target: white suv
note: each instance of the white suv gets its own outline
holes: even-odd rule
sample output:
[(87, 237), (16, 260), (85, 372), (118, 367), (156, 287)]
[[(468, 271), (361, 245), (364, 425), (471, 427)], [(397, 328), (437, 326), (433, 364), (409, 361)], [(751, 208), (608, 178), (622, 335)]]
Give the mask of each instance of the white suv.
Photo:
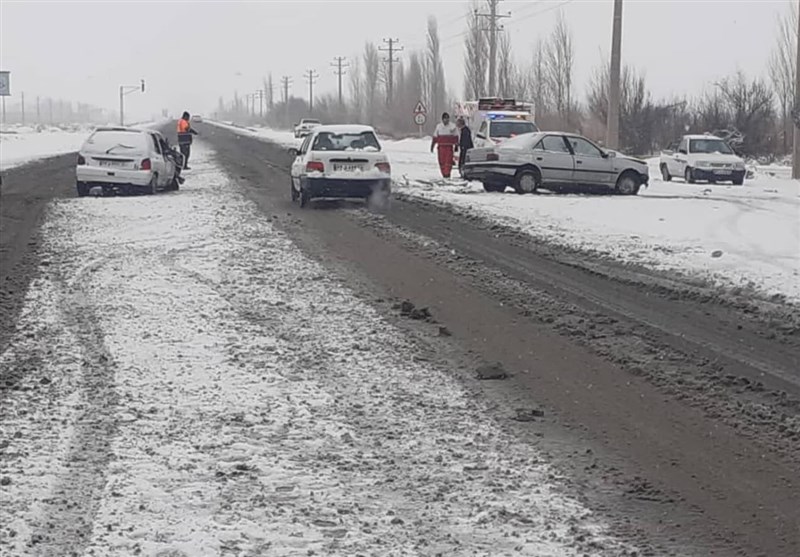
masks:
[(111, 191), (154, 193), (159, 189), (178, 189), (182, 159), (180, 154), (170, 147), (164, 137), (158, 132), (153, 130), (119, 127), (102, 127), (95, 130), (80, 149), (76, 168), (77, 192), (79, 196), (86, 196), (93, 187), (101, 187), (104, 193)]
[(660, 169), (663, 181), (671, 181), (673, 177), (681, 177), (688, 183), (692, 184), (699, 180), (707, 181), (711, 183), (729, 181), (736, 185), (743, 185), (746, 171), (744, 162), (723, 139), (710, 135), (687, 135), (660, 154)]
[(291, 194), (293, 202), (299, 199), (302, 208), (313, 198), (374, 198), (379, 195), (382, 201), (389, 199), (391, 184), (391, 169), (388, 157), (383, 151), (372, 127), (360, 125), (328, 125), (318, 127), (305, 139), (299, 149), (292, 148), (288, 151), (296, 158), (291, 167)]

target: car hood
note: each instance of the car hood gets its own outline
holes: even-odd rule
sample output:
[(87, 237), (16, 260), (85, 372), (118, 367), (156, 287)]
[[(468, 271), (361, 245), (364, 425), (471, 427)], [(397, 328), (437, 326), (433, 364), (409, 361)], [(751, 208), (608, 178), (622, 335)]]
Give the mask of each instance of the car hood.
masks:
[(718, 163), (732, 163), (743, 162), (743, 160), (738, 156), (734, 154), (712, 153), (693, 153), (689, 155), (694, 160), (700, 160)]

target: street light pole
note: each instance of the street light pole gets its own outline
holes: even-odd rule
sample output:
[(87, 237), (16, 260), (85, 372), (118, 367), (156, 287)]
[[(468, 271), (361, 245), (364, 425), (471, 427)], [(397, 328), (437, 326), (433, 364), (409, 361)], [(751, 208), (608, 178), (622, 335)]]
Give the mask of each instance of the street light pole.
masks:
[(132, 86), (127, 86), (123, 85), (119, 86), (119, 105), (120, 125), (124, 127), (124, 97), (129, 94), (138, 91), (145, 92), (145, 81), (140, 79), (140, 85)]
[(800, 86), (800, 0), (798, 3), (798, 34), (796, 39), (797, 47), (796, 59), (795, 90), (795, 94), (793, 112), (793, 121), (794, 125), (793, 132), (793, 147), (792, 170), (792, 179), (800, 179)]

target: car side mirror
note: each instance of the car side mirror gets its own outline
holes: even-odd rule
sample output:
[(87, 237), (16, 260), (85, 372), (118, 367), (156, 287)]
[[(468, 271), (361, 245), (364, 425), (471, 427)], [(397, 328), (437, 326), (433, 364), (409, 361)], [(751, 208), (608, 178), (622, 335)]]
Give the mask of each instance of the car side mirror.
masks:
[(603, 154), (603, 158), (615, 158), (616, 156), (616, 152), (614, 151), (604, 151)]
[(482, 139), (486, 139), (486, 136), (483, 134), (479, 133), (475, 135), (477, 136), (475, 137)]
[(290, 155), (294, 157), (298, 157), (300, 153), (298, 149), (293, 147), (292, 147), (288, 149), (289, 156)]
[(688, 154), (686, 149), (680, 149), (677, 151), (681, 154)]

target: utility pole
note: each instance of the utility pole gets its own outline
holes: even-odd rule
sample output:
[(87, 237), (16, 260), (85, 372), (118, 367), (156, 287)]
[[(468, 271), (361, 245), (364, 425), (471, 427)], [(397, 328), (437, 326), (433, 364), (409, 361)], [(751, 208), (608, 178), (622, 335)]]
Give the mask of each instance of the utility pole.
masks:
[(287, 125), (291, 125), (289, 105), (289, 88), (292, 82), (292, 78), (288, 76), (283, 76), (281, 79), (281, 83), (283, 87), (283, 98), (285, 106), (286, 119)]
[(606, 147), (610, 149), (619, 149), (620, 99), (621, 50), (622, 32), (622, 0), (614, 0), (613, 23), (611, 58), (609, 73), (608, 108), (607, 115), (607, 126)]
[(264, 106), (265, 90), (261, 89), (257, 90), (256, 89), (255, 95), (256, 94), (259, 100), (259, 117), (263, 119), (264, 113)]
[(309, 89), (309, 114), (313, 114), (313, 87), (317, 80), (319, 75), (315, 70), (309, 69), (304, 74), (305, 79), (308, 81)]
[(334, 58), (334, 62), (330, 65), (337, 69), (334, 72), (338, 79), (338, 99), (340, 107), (343, 106), (343, 97), (342, 78), (346, 71), (344, 68), (348, 67), (350, 65), (346, 61), (346, 57), (339, 56)]
[(382, 41), (388, 45), (388, 47), (379, 47), (379, 50), (388, 52), (388, 57), (385, 61), (388, 63), (387, 96), (387, 105), (391, 103), (393, 98), (393, 75), (394, 77), (393, 64), (400, 61), (394, 57), (394, 53), (402, 51), (403, 47), (396, 46), (400, 39), (395, 39), (389, 38)]
[(496, 83), (497, 51), (497, 37), (498, 31), (504, 29), (498, 25), (498, 20), (510, 17), (510, 13), (506, 14), (497, 14), (497, 7), (501, 0), (487, 0), (489, 8), (489, 13), (476, 13), (477, 16), (489, 19), (489, 25), (488, 29), (482, 29), (489, 32), (489, 89), (488, 94), (493, 96), (497, 94)]
[[(800, 17), (798, 17), (798, 31), (796, 61), (796, 70), (795, 95), (793, 111), (793, 120), (794, 124), (793, 133), (793, 158), (792, 175), (793, 179), (800, 179)], [(800, 0), (797, 7), (800, 9)]]

